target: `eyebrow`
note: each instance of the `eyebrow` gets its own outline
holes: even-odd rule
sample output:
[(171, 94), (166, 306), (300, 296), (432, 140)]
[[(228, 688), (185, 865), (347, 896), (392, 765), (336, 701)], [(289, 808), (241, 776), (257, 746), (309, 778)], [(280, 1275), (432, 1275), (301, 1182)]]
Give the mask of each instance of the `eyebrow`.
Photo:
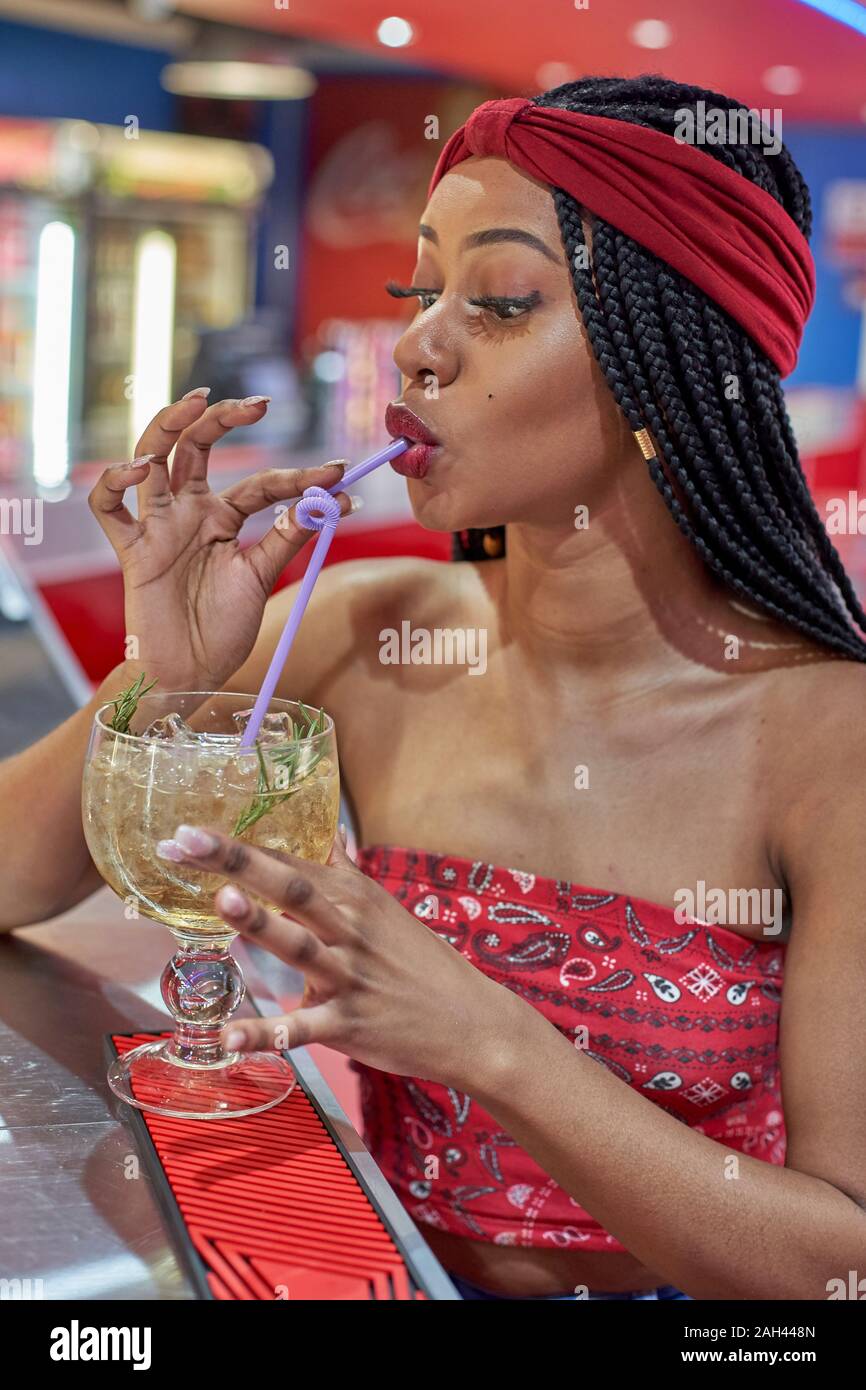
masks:
[[(526, 230), (510, 227), (495, 227), (472, 233), (464, 238), (460, 247), (461, 251), (501, 242), (511, 242), (523, 244), (539, 252), (559, 266), (561, 261), (542, 240)], [(419, 228), (419, 236), (439, 246), (438, 234), (431, 225), (420, 223)]]

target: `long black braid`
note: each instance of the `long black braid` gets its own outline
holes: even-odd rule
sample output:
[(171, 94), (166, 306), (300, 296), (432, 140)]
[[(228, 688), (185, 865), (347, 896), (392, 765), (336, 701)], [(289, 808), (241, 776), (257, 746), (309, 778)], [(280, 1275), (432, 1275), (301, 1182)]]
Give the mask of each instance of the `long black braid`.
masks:
[[(678, 526), (712, 572), (748, 602), (847, 658), (866, 661), (866, 642), (853, 626), (866, 630), (866, 617), (806, 485), (777, 370), (739, 325), (687, 279), (601, 219), (583, 212), (592, 229), (592, 253), (585, 244), (581, 207), (563, 189), (552, 192), (578, 303), (589, 341), (614, 396), (633, 431), (649, 429), (661, 455), (647, 461), (651, 476)], [(588, 78), (559, 86), (534, 98), (535, 104), (614, 118), (675, 135), (683, 113), (702, 99), (708, 107), (744, 111), (744, 105), (722, 95), (655, 76), (633, 78)], [(757, 143), (705, 144), (704, 150), (773, 196), (786, 210), (806, 237), (811, 234), (811, 206), (807, 187), (785, 146), (769, 154)], [(454, 533), (454, 559), (484, 559), (505, 552), (505, 526)]]

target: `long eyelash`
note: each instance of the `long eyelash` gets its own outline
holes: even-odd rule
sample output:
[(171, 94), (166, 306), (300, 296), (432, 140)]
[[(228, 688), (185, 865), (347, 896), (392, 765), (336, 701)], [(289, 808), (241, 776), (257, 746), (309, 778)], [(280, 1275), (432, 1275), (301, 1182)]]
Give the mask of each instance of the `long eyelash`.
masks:
[[(528, 296), (514, 297), (506, 297), (486, 296), (473, 299), (468, 302), (482, 308), (489, 308), (507, 323), (509, 317), (505, 314), (498, 314), (498, 311), (513, 307), (528, 309), (539, 303), (542, 295), (535, 289)], [(385, 286), (386, 291), (394, 297), (409, 297), (440, 293), (434, 289), (425, 287), (409, 287), (401, 286), (390, 279)]]
[(426, 289), (422, 287), (407, 287), (401, 286), (391, 279), (385, 285), (386, 292), (395, 297), (405, 297), (416, 296), (427, 293), (434, 293), (437, 291), (430, 289)]
[(490, 308), (495, 311), (502, 308), (514, 307), (529, 309), (538, 303), (541, 297), (539, 291), (532, 291), (529, 295), (518, 297), (496, 297), (492, 296), (480, 297), (470, 300), (469, 302), (480, 307)]

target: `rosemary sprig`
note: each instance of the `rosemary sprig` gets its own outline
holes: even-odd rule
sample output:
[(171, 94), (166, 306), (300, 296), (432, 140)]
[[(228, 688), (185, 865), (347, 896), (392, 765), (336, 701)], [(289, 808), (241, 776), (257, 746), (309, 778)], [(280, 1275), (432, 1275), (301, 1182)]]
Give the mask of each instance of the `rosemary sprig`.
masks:
[[(239, 815), (231, 833), (233, 837), (241, 835), (268, 812), (295, 794), (302, 784), (281, 789), (293, 781), (301, 753), (301, 740), (305, 740), (324, 730), (324, 709), (320, 708), (315, 720), (311, 718), (302, 702), (298, 702), (307, 727), (302, 732), (300, 724), (292, 721), (292, 747), (272, 757), (272, 762), (278, 770), (274, 785), (270, 783), (260, 740), (256, 740), (255, 746), (259, 765), (256, 794), (250, 803)], [(324, 754), (321, 750), (313, 756), (302, 781), (306, 780)], [(279, 775), (279, 770), (283, 770), (283, 776)]]
[(128, 732), (129, 725), (136, 711), (139, 699), (158, 683), (158, 679), (154, 679), (151, 683), (142, 689), (142, 683), (146, 677), (143, 671), (131, 685), (117, 696), (112, 702), (115, 712), (110, 724), (111, 729), (117, 732), (124, 733)]

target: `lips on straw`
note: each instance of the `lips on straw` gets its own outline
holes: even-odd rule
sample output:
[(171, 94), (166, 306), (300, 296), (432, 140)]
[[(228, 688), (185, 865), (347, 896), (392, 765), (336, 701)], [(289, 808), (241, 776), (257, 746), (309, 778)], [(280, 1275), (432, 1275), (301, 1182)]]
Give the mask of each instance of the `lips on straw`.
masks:
[(261, 724), (272, 698), (326, 554), (334, 535), (341, 515), (339, 504), (332, 495), (346, 488), (376, 468), (398, 456), (416, 441), (400, 438), (346, 472), (339, 482), (327, 490), (317, 487), (307, 488), (296, 503), (295, 514), (301, 525), (318, 531), (319, 535), (297, 597), (287, 620), (240, 743), (241, 750), (251, 747), (258, 735)]

